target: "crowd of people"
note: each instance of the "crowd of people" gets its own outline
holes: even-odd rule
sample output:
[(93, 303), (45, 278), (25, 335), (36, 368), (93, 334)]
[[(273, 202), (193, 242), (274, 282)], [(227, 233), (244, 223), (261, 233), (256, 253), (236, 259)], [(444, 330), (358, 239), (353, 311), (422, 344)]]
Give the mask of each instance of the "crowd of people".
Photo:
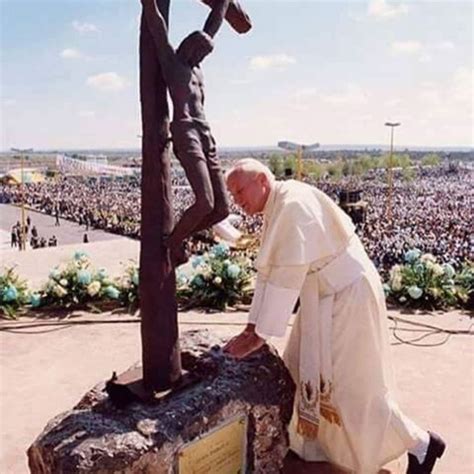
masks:
[[(357, 225), (358, 232), (370, 256), (380, 271), (384, 272), (390, 269), (393, 264), (401, 262), (406, 251), (413, 248), (438, 256), (440, 260), (458, 266), (463, 262), (474, 259), (473, 241), (474, 177), (472, 170), (462, 168), (455, 170), (440, 167), (420, 170), (413, 181), (405, 181), (402, 176), (395, 176), (391, 202), (391, 220), (387, 216), (387, 185), (384, 173), (357, 177), (344, 177), (336, 181), (327, 177), (316, 180), (304, 178), (337, 201), (341, 189), (359, 189), (363, 190), (362, 199), (367, 203), (365, 221)], [(26, 184), (25, 200), (28, 207), (54, 216), (59, 223), (59, 217), (76, 222), (88, 229), (95, 228), (135, 238), (140, 238), (140, 181), (136, 178), (75, 177), (67, 176), (55, 181)], [(194, 196), (183, 173), (175, 167), (172, 179), (173, 206), (177, 218), (192, 203)], [(247, 217), (233, 204), (232, 212), (240, 217), (239, 229), (245, 234), (258, 235), (263, 221), (260, 217)], [(0, 203), (21, 203), (21, 192), (17, 186), (1, 185), (0, 190)], [(205, 233), (190, 243), (190, 251), (195, 254), (204, 251), (211, 241), (209, 233)]]

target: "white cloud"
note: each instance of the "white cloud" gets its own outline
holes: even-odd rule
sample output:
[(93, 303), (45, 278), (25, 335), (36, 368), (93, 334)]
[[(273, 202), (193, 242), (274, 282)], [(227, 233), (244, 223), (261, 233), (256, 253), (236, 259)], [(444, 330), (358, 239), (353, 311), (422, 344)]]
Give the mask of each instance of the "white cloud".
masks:
[(95, 32), (99, 32), (99, 30), (95, 24), (84, 22), (80, 22), (76, 20), (75, 19), (72, 23), (73, 28), (77, 31), (82, 34)]
[(334, 105), (357, 105), (366, 104), (368, 101), (368, 95), (359, 87), (353, 84), (348, 84), (344, 90), (340, 92), (322, 95), (320, 96), (321, 100), (327, 103)]
[(404, 14), (408, 13), (409, 9), (407, 5), (400, 3), (396, 5), (390, 4), (385, 0), (370, 0), (368, 6), (367, 15), (379, 19), (392, 19)]
[(82, 52), (76, 49), (72, 48), (66, 48), (61, 51), (60, 56), (65, 59), (80, 59), (85, 57)]
[(88, 77), (86, 81), (86, 84), (91, 87), (101, 91), (119, 91), (125, 88), (128, 84), (127, 80), (114, 72), (107, 72)]
[(423, 49), (423, 44), (418, 41), (394, 41), (391, 45), (391, 49), (393, 53), (398, 54), (407, 54), (411, 55), (415, 54), (416, 55), (421, 53)]
[(14, 99), (4, 99), (3, 101), (3, 105), (7, 107), (9, 107), (13, 106), (17, 104), (17, 101)]
[(428, 63), (432, 61), (434, 55), (439, 55), (440, 53), (450, 51), (454, 49), (454, 44), (449, 41), (442, 41), (431, 45), (427, 45), (415, 40), (409, 40), (405, 41), (393, 41), (390, 46), (392, 53), (398, 55), (406, 55), (417, 56), (420, 62), (424, 63)]
[(296, 59), (293, 57), (283, 53), (279, 54), (255, 56), (250, 59), (250, 65), (251, 69), (257, 70), (278, 69), (285, 69), (288, 65), (296, 63)]

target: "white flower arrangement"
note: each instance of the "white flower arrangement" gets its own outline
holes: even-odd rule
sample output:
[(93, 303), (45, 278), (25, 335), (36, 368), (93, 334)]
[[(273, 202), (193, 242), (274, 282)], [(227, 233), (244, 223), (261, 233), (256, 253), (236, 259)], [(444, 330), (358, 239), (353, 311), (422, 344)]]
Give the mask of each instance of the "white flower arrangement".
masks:
[(460, 271), (464, 278), (457, 275), (453, 266), (449, 264), (441, 265), (432, 254), (422, 254), (417, 248), (406, 252), (403, 265), (394, 265), (389, 274), (389, 279), (384, 288), (385, 293), (389, 299), (402, 304), (416, 308), (439, 309), (468, 304), (474, 288), (473, 265), (469, 262), (465, 263), (466, 269)]
[(92, 266), (88, 256), (83, 252), (76, 252), (71, 260), (64, 265), (53, 269), (49, 274), (49, 278), (40, 292), (36, 293), (32, 300), (32, 306), (36, 307), (45, 306), (50, 306), (62, 308), (79, 307), (83, 305), (95, 304), (105, 301), (118, 299), (119, 291), (117, 287), (117, 283), (112, 282), (109, 278), (105, 269), (95, 270)]
[(220, 243), (211, 248), (209, 252), (202, 255), (193, 257), (191, 261), (192, 273), (188, 278), (184, 279), (182, 273), (177, 274), (177, 290), (178, 300), (182, 306), (190, 307), (197, 306), (223, 310), (227, 307), (239, 303), (249, 303), (251, 296), (250, 282), (252, 274), (249, 260), (233, 255), (226, 244)]

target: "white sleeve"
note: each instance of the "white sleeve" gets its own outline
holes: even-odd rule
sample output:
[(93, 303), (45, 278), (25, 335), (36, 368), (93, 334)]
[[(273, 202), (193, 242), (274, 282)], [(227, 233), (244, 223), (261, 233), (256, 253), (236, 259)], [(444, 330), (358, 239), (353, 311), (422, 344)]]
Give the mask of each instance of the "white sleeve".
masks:
[(265, 287), (266, 283), (265, 279), (262, 274), (258, 273), (257, 276), (254, 293), (252, 300), (251, 307), (248, 316), (248, 323), (256, 324), (257, 320), (262, 304), (263, 298), (265, 291)]
[(287, 325), (292, 313), (310, 265), (306, 265), (286, 266), (272, 266), (265, 278), (258, 296), (259, 303), (254, 312), (251, 311), (253, 320), (256, 312), (256, 326), (255, 330), (258, 335), (262, 337), (284, 337)]

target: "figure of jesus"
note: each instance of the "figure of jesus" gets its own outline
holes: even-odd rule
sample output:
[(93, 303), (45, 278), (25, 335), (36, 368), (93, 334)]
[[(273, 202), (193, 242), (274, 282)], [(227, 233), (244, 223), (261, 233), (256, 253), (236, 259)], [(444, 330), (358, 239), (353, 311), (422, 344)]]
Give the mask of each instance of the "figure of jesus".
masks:
[[(159, 62), (173, 102), (173, 119), (170, 127), (174, 152), (182, 166), (195, 196), (195, 201), (182, 215), (170, 235), (164, 236), (163, 244), (170, 249), (172, 262), (176, 265), (184, 263), (187, 259), (183, 242), (195, 232), (209, 227), (225, 219), (229, 213), (229, 203), (224, 180), (217, 156), (216, 145), (204, 112), (204, 83), (200, 63), (213, 49), (213, 38), (219, 29), (227, 12), (231, 0), (215, 0), (211, 6), (211, 11), (205, 23), (202, 31), (196, 31), (187, 36), (175, 50), (169, 41), (166, 24), (154, 0), (141, 0), (147, 25), (155, 43)], [(247, 18), (235, 1), (232, 9), (242, 13), (242, 18)]]

